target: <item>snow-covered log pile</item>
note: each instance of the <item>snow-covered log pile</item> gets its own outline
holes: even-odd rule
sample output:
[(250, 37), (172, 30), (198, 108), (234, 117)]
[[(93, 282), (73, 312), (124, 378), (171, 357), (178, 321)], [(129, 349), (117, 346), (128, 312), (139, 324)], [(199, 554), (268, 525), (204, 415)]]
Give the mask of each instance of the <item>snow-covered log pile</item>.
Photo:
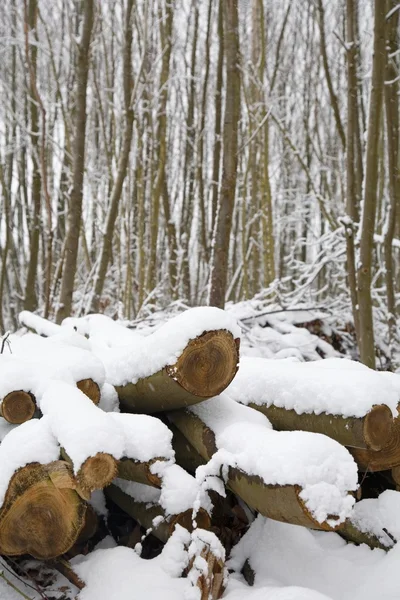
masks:
[[(0, 554), (10, 557), (29, 556), (52, 563), (69, 581), (71, 593), (88, 600), (111, 597), (107, 571), (120, 562), (121, 579), (112, 593), (123, 600), (136, 590), (139, 598), (144, 573), (172, 591), (168, 598), (205, 599), (229, 596), (228, 567), (251, 581), (255, 562), (246, 540), (253, 539), (258, 517), (322, 532), (335, 532), (348, 541), (388, 550), (400, 536), (400, 418), (397, 410), (400, 399), (400, 378), (396, 374), (375, 372), (325, 349), (330, 358), (306, 363), (293, 352), (276, 351), (279, 359), (256, 357), (248, 346), (239, 363), (240, 328), (231, 311), (196, 307), (150, 329), (143, 327), (133, 330), (102, 315), (66, 319), (60, 327), (25, 311), (20, 320), (27, 329), (11, 337), (11, 355), (6, 347), (0, 360)], [(94, 579), (93, 569), (106, 571)]]

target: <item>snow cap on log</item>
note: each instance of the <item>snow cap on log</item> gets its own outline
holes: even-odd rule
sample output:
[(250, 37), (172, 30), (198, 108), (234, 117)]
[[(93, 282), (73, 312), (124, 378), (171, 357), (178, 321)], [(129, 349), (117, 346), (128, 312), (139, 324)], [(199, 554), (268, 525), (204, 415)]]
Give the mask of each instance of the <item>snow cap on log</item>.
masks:
[(135, 383), (140, 379), (148, 377), (168, 366), (173, 366), (178, 360), (190, 341), (200, 336), (206, 332), (224, 330), (232, 334), (234, 339), (240, 338), (240, 329), (236, 322), (226, 311), (213, 307), (199, 307), (190, 309), (171, 319), (150, 335), (146, 337), (137, 337), (133, 344), (119, 348), (110, 349), (106, 352), (101, 353), (106, 371), (106, 380), (114, 386), (120, 386), (130, 383)]
[(49, 417), (43, 417), (41, 420), (35, 419), (23, 424), (9, 432), (4, 438), (0, 446), (0, 462), (1, 466), (0, 475), (0, 508), (4, 501), (4, 499), (10, 480), (16, 471), (22, 467), (34, 462), (42, 464), (46, 464), (58, 460), (60, 453), (60, 448), (56, 438), (51, 430)]
[(394, 417), (398, 415), (397, 406), (400, 400), (400, 376), (393, 374), (377, 372), (357, 362), (345, 359), (332, 358), (302, 364), (292, 359), (280, 360), (242, 357), (237, 375), (226, 391), (235, 401), (245, 404), (272, 405), (294, 411), (299, 414), (308, 413), (338, 415), (344, 417), (364, 417), (375, 405), (386, 405)]
[[(55, 335), (50, 338), (44, 338), (34, 334), (27, 334), (12, 341), (13, 356), (29, 362), (43, 380), (54, 379), (77, 384), (89, 379), (93, 381), (97, 389), (93, 398), (97, 404), (100, 398), (100, 389), (105, 381), (105, 371), (102, 362), (90, 350), (87, 340), (74, 332), (66, 334)], [(81, 387), (86, 391), (86, 386), (82, 382)]]
[(40, 400), (40, 408), (44, 414), (49, 416), (49, 421), (52, 432), (66, 452), (74, 465), (74, 474), (78, 473), (88, 459), (94, 458), (100, 454), (108, 455), (117, 460), (123, 456), (125, 441), (122, 431), (115, 421), (111, 418), (111, 414), (105, 413), (97, 407), (78, 389), (62, 382), (51, 382), (46, 388)]
[(355, 462), (345, 448), (326, 436), (304, 432), (277, 432), (272, 430), (268, 421), (264, 416), (249, 408), (239, 405), (225, 394), (204, 402), (184, 411), (169, 414), (171, 419), (186, 436), (190, 428), (192, 436), (197, 424), (190, 421), (197, 418), (206, 428), (201, 431), (197, 440), (193, 437), (189, 438), (200, 454), (208, 453), (207, 459), (215, 454), (211, 462), (198, 470), (205, 476), (217, 474), (224, 465), (234, 469), (234, 482), (230, 476), (229, 485), (247, 489), (246, 493), (252, 494), (256, 480), (251, 487), (249, 479), (258, 477), (263, 486), (295, 486), (295, 493), (297, 500), (311, 516), (310, 523), (314, 520), (317, 525), (336, 527), (349, 516), (354, 500), (348, 492), (357, 489), (357, 470)]

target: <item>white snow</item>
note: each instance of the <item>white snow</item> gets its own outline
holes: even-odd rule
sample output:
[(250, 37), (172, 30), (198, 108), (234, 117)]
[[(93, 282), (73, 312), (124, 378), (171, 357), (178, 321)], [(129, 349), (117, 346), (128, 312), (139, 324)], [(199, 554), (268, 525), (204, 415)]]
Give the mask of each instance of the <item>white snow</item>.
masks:
[(31, 393), (36, 396), (40, 393), (41, 386), (46, 375), (44, 371), (38, 371), (35, 366), (28, 360), (17, 358), (16, 356), (7, 354), (0, 354), (0, 400), (3, 400), (6, 395), (13, 391), (21, 390)]
[(73, 317), (69, 317), (63, 320), (61, 327), (69, 331), (75, 331), (82, 335), (90, 338), (92, 342), (94, 341), (99, 344), (109, 347), (128, 345), (135, 342), (140, 335), (103, 314), (92, 314), (79, 318)]
[(236, 338), (240, 337), (240, 329), (235, 320), (224, 311), (213, 307), (197, 307), (184, 312), (164, 324), (150, 335), (146, 337), (136, 336), (134, 341), (128, 345), (120, 347), (107, 348), (102, 344), (96, 344), (95, 340), (92, 346), (93, 350), (103, 361), (106, 371), (106, 380), (113, 385), (123, 385), (129, 382), (136, 383), (139, 379), (150, 376), (168, 365), (173, 365), (182, 353), (189, 341), (208, 331), (222, 329), (229, 331)]
[(85, 582), (86, 586), (78, 595), (79, 600), (129, 600), (133, 598), (151, 600), (183, 600), (186, 591), (190, 590), (190, 584), (187, 579), (171, 577), (165, 569), (162, 558), (158, 557), (150, 561), (142, 559), (132, 549), (121, 547), (104, 550), (97, 550), (80, 560), (78, 564), (73, 561), (74, 569), (79, 577)]
[(164, 458), (167, 460), (174, 458), (174, 452), (172, 448), (172, 433), (167, 426), (158, 419), (154, 417), (146, 415), (142, 415), (114, 413), (110, 413), (109, 418), (117, 424), (124, 437), (124, 447), (123, 456), (142, 462), (146, 462), (156, 458)]
[(276, 360), (242, 357), (238, 373), (226, 391), (231, 398), (243, 404), (273, 405), (294, 410), (299, 414), (312, 412), (316, 414), (325, 413), (350, 417), (361, 417), (368, 413), (374, 405), (385, 404), (392, 410), (393, 416), (397, 415), (397, 406), (400, 400), (399, 377), (394, 374), (377, 372), (359, 363), (345, 359), (332, 358), (308, 363), (301, 363), (290, 360)]
[(60, 331), (60, 326), (29, 311), (22, 311), (19, 315), (19, 322), (24, 326), (37, 332), (37, 334), (45, 336), (51, 336), (56, 334)]
[(198, 468), (197, 472), (204, 478), (218, 470), (220, 464), (228, 464), (237, 467), (250, 475), (256, 475), (262, 478), (265, 484), (292, 485), (297, 484), (303, 488), (301, 496), (316, 520), (322, 522), (328, 519), (328, 515), (338, 515), (338, 521), (328, 521), (333, 525), (344, 521), (350, 514), (355, 499), (347, 492), (357, 489), (357, 466), (348, 451), (335, 441), (323, 435), (299, 431), (291, 432), (281, 432), (273, 431), (267, 419), (252, 409), (237, 404), (225, 394), (192, 407), (188, 410), (199, 417), (215, 434), (216, 444), (219, 451), (207, 465)]
[(119, 400), (118, 395), (114, 387), (106, 382), (102, 387), (100, 391), (100, 400), (98, 405), (103, 411), (108, 412), (119, 412)]
[[(321, 599), (320, 593), (332, 600), (398, 600), (398, 566), (400, 558), (400, 546), (397, 545), (387, 553), (378, 549), (372, 550), (365, 545), (357, 546), (348, 544), (335, 533), (317, 532), (300, 527), (277, 522), (258, 516), (249, 530), (234, 549), (228, 567), (239, 571), (247, 558), (256, 574), (254, 589), (254, 599), (271, 600), (301, 599), (314, 600)], [(252, 592), (241, 578), (230, 578), (227, 590), (224, 596), (227, 600), (253, 600)], [(299, 594), (291, 596), (293, 586), (303, 588)], [(281, 595), (276, 596), (277, 590), (281, 590)]]
[(395, 540), (400, 540), (400, 492), (392, 490), (386, 490), (375, 499), (365, 499), (355, 504), (352, 514), (350, 518), (360, 531), (371, 534), (377, 537), (385, 547), (391, 547), (394, 543), (384, 530), (385, 529), (392, 535)]
[(12, 344), (13, 356), (28, 361), (42, 379), (57, 379), (70, 382), (72, 379), (75, 383), (81, 380), (89, 378), (94, 380), (101, 388), (105, 381), (105, 373), (103, 364), (88, 348), (88, 342), (81, 336), (73, 332), (63, 332), (60, 336), (55, 335), (46, 339), (35, 334), (29, 334), (13, 339)]
[(160, 476), (162, 481), (161, 490), (142, 484), (123, 480), (118, 478), (113, 483), (138, 502), (154, 504), (159, 504), (163, 509), (166, 516), (179, 514), (191, 510), (196, 510), (201, 506), (211, 513), (212, 506), (208, 494), (202, 490), (198, 481), (178, 465), (159, 461), (152, 466), (152, 471)]
[(54, 435), (72, 460), (74, 467), (74, 472), (77, 473), (85, 460), (99, 452), (108, 453), (119, 460), (123, 455), (125, 444), (125, 438), (121, 429), (113, 418), (114, 413), (105, 413), (100, 409), (84, 394), (77, 388), (62, 382), (51, 382), (46, 388), (40, 400), (39, 406), (43, 413), (49, 416), (49, 424)]
[(11, 430), (4, 438), (0, 446), (0, 508), (3, 504), (7, 489), (14, 472), (30, 463), (35, 462), (46, 464), (59, 459), (60, 449), (56, 439), (51, 431), (49, 418), (43, 417), (41, 420), (35, 419), (27, 422)]

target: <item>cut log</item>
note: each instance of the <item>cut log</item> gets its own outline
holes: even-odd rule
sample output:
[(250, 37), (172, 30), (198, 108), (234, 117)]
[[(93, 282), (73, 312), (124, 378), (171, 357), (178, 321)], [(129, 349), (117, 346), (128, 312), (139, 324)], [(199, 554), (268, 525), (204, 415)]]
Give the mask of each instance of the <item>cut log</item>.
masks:
[(350, 520), (347, 520), (338, 528), (337, 533), (347, 541), (353, 542), (358, 545), (362, 544), (366, 544), (371, 548), (379, 548), (385, 550), (390, 549), (382, 543), (375, 535), (365, 533), (359, 530)]
[[(248, 474), (237, 468), (229, 467), (228, 474), (227, 486), (252, 508), (265, 516), (282, 522), (305, 526), (309, 528), (321, 530), (333, 530), (336, 529), (326, 522), (321, 523), (315, 520), (307, 508), (300, 496), (302, 489), (299, 485), (268, 485), (260, 477)], [(199, 417), (187, 411), (182, 410), (170, 414), (170, 418), (186, 438), (206, 461), (210, 460), (217, 449), (214, 432), (203, 423)], [(335, 515), (329, 518), (335, 520)]]
[(249, 403), (250, 407), (266, 415), (275, 429), (287, 431), (299, 430), (325, 434), (345, 446), (359, 448), (366, 448), (376, 451), (380, 450), (389, 443), (393, 425), (393, 417), (390, 408), (385, 405), (376, 405), (363, 418), (351, 417), (345, 418), (339, 415), (307, 413), (299, 414), (294, 410), (290, 410), (272, 405), (268, 406)]
[[(89, 499), (91, 492), (97, 489), (102, 489), (110, 484), (113, 479), (117, 476), (118, 470), (118, 461), (110, 454), (99, 452), (94, 456), (90, 457), (83, 463), (75, 477), (78, 493), (85, 499)], [(66, 461), (73, 470), (73, 462), (64, 448), (60, 448), (60, 452), (62, 459)]]
[(36, 408), (36, 404), (34, 396), (30, 393), (20, 390), (9, 392), (4, 398), (0, 406), (0, 415), (11, 424), (21, 424), (31, 419), (34, 415)]
[[(138, 502), (129, 495), (123, 491), (117, 486), (112, 484), (104, 490), (106, 495), (110, 499), (125, 512), (136, 520), (143, 528), (147, 530), (151, 529), (153, 534), (161, 541), (165, 543), (174, 531), (175, 525), (179, 524), (189, 531), (193, 531), (192, 516), (192, 510), (188, 510), (178, 515), (173, 515), (166, 517), (162, 508), (157, 504), (151, 504), (143, 502)], [(199, 527), (206, 529), (210, 529), (210, 517), (204, 509), (200, 508), (196, 516), (196, 522)], [(155, 528), (153, 525), (153, 519), (157, 519)]]
[(394, 418), (391, 435), (389, 441), (381, 450), (377, 451), (355, 448), (349, 448), (349, 450), (361, 471), (382, 471), (395, 468), (400, 465), (400, 417)]
[(223, 330), (217, 330), (207, 332), (190, 341), (174, 365), (169, 365), (149, 377), (141, 379), (135, 383), (129, 383), (123, 386), (116, 386), (122, 410), (126, 412), (151, 413), (186, 407), (192, 405), (219, 394), (229, 385), (237, 371), (239, 358), (239, 339), (235, 340), (230, 332)]
[(11, 556), (29, 554), (38, 559), (47, 560), (60, 556), (69, 550), (75, 543), (85, 522), (86, 504), (75, 491), (76, 485), (68, 464), (59, 460), (47, 465), (33, 463), (16, 471), (10, 482), (3, 505), (0, 510), (0, 554)]
[(152, 487), (161, 488), (161, 479), (158, 475), (151, 473), (151, 466), (154, 462), (165, 459), (161, 458), (157, 458), (147, 462), (140, 462), (125, 458), (123, 458), (118, 463), (118, 472), (117, 476), (122, 479), (152, 486)]
[[(215, 534), (210, 534), (208, 531), (204, 532), (198, 529), (193, 534), (194, 539), (189, 549), (190, 562), (187, 571), (187, 578), (200, 590), (200, 600), (217, 600), (222, 597), (224, 591), (225, 567), (225, 554), (224, 550)], [(191, 550), (194, 546), (195, 551)]]
[(100, 401), (100, 388), (98, 384), (91, 378), (86, 378), (88, 379), (83, 379), (77, 382), (76, 385), (86, 396), (90, 398), (95, 405), (98, 405)]
[(110, 484), (113, 479), (117, 476), (118, 470), (118, 461), (112, 456), (109, 454), (100, 452), (93, 456), (88, 458), (80, 468), (76, 477), (78, 484), (81, 488), (90, 492), (97, 489), (102, 489)]

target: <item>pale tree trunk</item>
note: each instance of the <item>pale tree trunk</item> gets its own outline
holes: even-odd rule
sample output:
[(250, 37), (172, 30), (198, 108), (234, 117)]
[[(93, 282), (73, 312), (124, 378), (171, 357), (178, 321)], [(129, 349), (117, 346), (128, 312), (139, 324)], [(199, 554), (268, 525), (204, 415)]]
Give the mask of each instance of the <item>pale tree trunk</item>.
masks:
[(218, 35), (219, 43), (217, 67), (217, 76), (215, 100), (215, 120), (214, 143), (213, 165), (212, 186), (212, 230), (214, 230), (217, 212), (219, 188), (220, 168), (221, 146), (221, 133), (222, 111), (222, 98), (223, 62), (223, 13), (222, 0), (220, 0), (218, 7)]
[(94, 292), (91, 304), (91, 311), (98, 312), (99, 308), (101, 295), (103, 290), (109, 262), (110, 262), (112, 251), (112, 245), (116, 220), (124, 183), (127, 174), (133, 134), (134, 112), (132, 106), (132, 61), (131, 57), (132, 51), (132, 27), (131, 18), (134, 0), (128, 0), (125, 24), (125, 43), (123, 61), (124, 87), (125, 119), (125, 126), (123, 144), (119, 161), (117, 175), (113, 186), (102, 245), (94, 286)]
[[(29, 66), (30, 88), (29, 92), (30, 96), (30, 125), (32, 150), (31, 154), (33, 175), (32, 176), (31, 197), (33, 208), (33, 212), (30, 231), (30, 244), (29, 261), (25, 291), (24, 309), (32, 311), (36, 309), (38, 305), (37, 293), (36, 292), (39, 250), (40, 230), (41, 192), (42, 185), (40, 167), (38, 158), (39, 154), (39, 119), (38, 108), (35, 97), (35, 82), (37, 74), (37, 43), (27, 44), (26, 45), (26, 60)], [(36, 43), (37, 39), (36, 31), (38, 11), (36, 0), (29, 0), (29, 6), (25, 0), (24, 7), (24, 26), (27, 37), (30, 32), (34, 32)]]
[(375, 355), (373, 321), (371, 290), (373, 238), (375, 230), (378, 183), (379, 144), (382, 107), (385, 65), (385, 17), (386, 3), (381, 0), (375, 0), (375, 16), (373, 57), (371, 86), (368, 121), (368, 131), (366, 157), (366, 166), (364, 188), (364, 203), (361, 224), (360, 259), (357, 276), (360, 334), (359, 344), (361, 361), (371, 368), (375, 368)]
[[(388, 22), (386, 44), (387, 49), (384, 92), (386, 113), (388, 169), (389, 197), (389, 205), (384, 242), (385, 267), (389, 336), (389, 342), (394, 340), (396, 329), (396, 308), (394, 282), (395, 282), (392, 244), (395, 232), (396, 218), (400, 211), (400, 188), (398, 156), (399, 144), (399, 106), (398, 95), (399, 91), (397, 70), (394, 60), (390, 55), (395, 53), (398, 47), (397, 35), (399, 20), (399, 11), (395, 10)], [(394, 0), (388, 0), (387, 5), (387, 10), (394, 9), (397, 4)]]
[(209, 304), (224, 308), (227, 282), (229, 245), (235, 196), (238, 159), (238, 133), (240, 114), (240, 83), (239, 54), (238, 13), (238, 0), (225, 0), (224, 5), (224, 48), (226, 59), (226, 92), (223, 139), (223, 167), (221, 189), (213, 244)]
[[(150, 233), (150, 254), (147, 273), (147, 289), (150, 293), (156, 286), (157, 280), (157, 248), (159, 225), (159, 218), (160, 202), (162, 195), (164, 198), (164, 213), (166, 208), (168, 214), (165, 214), (165, 218), (170, 220), (169, 199), (165, 194), (168, 190), (165, 170), (167, 161), (167, 115), (166, 117), (168, 94), (168, 86), (171, 50), (171, 42), (173, 23), (173, 8), (171, 3), (166, 5), (165, 26), (162, 25), (162, 14), (160, 14), (160, 25), (161, 31), (163, 59), (159, 87), (159, 93), (160, 97), (159, 108), (158, 149), (157, 153), (158, 165), (157, 174), (154, 192), (152, 194), (152, 211)], [(167, 222), (166, 226), (170, 245), (170, 264), (176, 263), (176, 247), (174, 247), (175, 238), (172, 227)], [(170, 284), (173, 290), (176, 284), (176, 274), (173, 265), (170, 271)], [(168, 200), (168, 208), (166, 205)]]
[(65, 246), (65, 257), (59, 303), (56, 316), (57, 324), (71, 313), (75, 277), (81, 224), (82, 220), (83, 189), (85, 160), (87, 85), (90, 61), (90, 43), (92, 34), (94, 15), (94, 0), (85, 0), (83, 22), (82, 35), (78, 50), (77, 69), (76, 76), (77, 80), (75, 122), (75, 136), (73, 144), (73, 187), (71, 192), (67, 232)]
[(354, 0), (347, 0), (346, 4), (347, 28), (347, 38), (346, 42), (347, 52), (347, 108), (348, 112), (347, 121), (346, 173), (347, 174), (346, 203), (347, 220), (344, 224), (346, 240), (348, 282), (352, 305), (353, 316), (357, 340), (359, 340), (359, 310), (357, 294), (357, 281), (355, 257), (355, 225), (359, 220), (359, 199), (357, 195), (357, 183), (356, 174), (357, 168), (356, 155), (357, 151), (356, 144), (356, 122), (358, 118), (357, 59), (357, 49), (355, 37), (355, 28), (354, 21), (356, 17)]

